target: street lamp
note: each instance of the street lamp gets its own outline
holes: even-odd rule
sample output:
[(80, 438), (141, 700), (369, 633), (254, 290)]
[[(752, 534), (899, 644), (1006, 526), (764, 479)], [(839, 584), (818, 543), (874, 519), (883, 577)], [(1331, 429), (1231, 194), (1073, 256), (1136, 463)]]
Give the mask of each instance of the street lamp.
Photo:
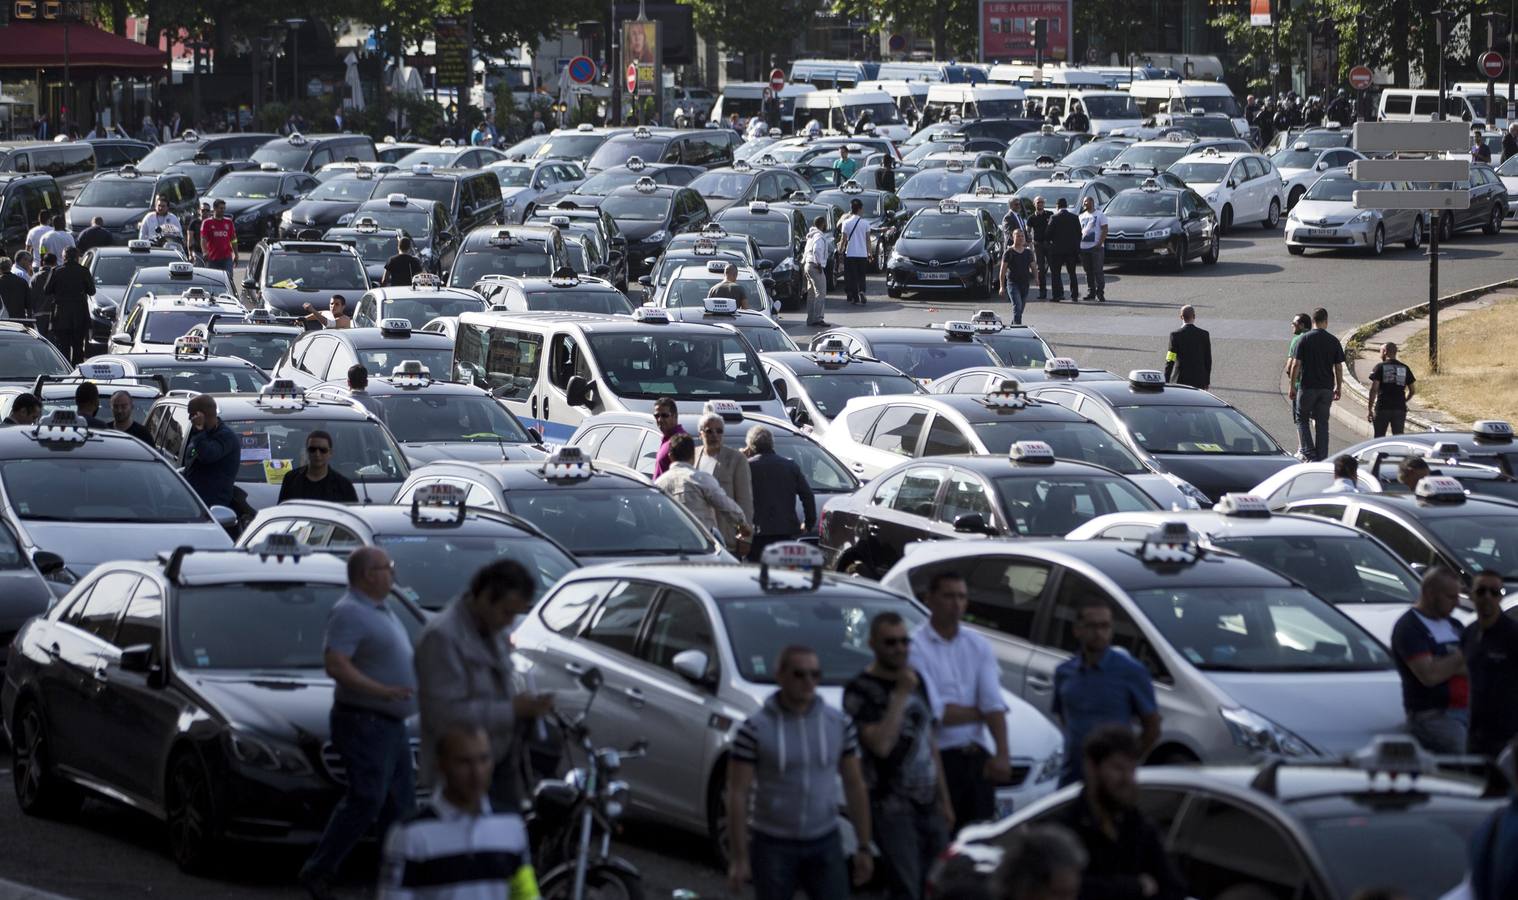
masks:
[(64, 100), (62, 107), (64, 120), (60, 128), (60, 133), (71, 130), (72, 108), (71, 60), (70, 41), (70, 24), (83, 18), (83, 0), (62, 0), (59, 11), (59, 18), (64, 24), (64, 55), (65, 81)]
[(305, 24), (306, 20), (301, 18), (291, 18), (284, 21), (293, 33), (292, 72), (292, 103), (299, 99), (300, 85), (298, 74), (299, 46), (299, 40), (300, 28)]
[(201, 38), (185, 42), (185, 46), (192, 51), (192, 114), (191, 119), (192, 127), (199, 129), (201, 118), (201, 85), (200, 78), (202, 53), (210, 48), (211, 44)]
[[(1500, 12), (1488, 11), (1480, 15), (1486, 21), (1487, 31), (1487, 51), (1494, 50), (1497, 23), (1504, 18)], [(1488, 78), (1487, 97), (1487, 128), (1494, 128), (1496, 119), (1495, 112), (1495, 79)]]
[(1445, 58), (1444, 47), (1447, 36), (1450, 21), (1453, 16), (1447, 9), (1441, 7), (1430, 15), (1436, 25), (1436, 44), (1438, 55), (1437, 73), (1438, 81), (1438, 109), (1436, 113), (1436, 121), (1444, 121), (1446, 117), (1445, 105), (1446, 101), (1446, 86), (1444, 70)]

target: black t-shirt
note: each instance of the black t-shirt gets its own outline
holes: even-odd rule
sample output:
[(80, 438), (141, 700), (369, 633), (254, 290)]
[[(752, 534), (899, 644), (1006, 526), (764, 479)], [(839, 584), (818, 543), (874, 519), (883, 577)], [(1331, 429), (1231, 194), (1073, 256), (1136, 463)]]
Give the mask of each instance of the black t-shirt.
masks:
[[(865, 748), (862, 753), (865, 780), (874, 803), (926, 806), (936, 799), (937, 772), (932, 753), (934, 737), (932, 703), (920, 674), (917, 688), (906, 705), (898, 738), (890, 753), (882, 758)], [(859, 728), (882, 721), (887, 711), (896, 682), (881, 678), (866, 671), (861, 673), (845, 686), (842, 707)]]
[(1029, 249), (1016, 250), (1009, 246), (1003, 253), (1003, 263), (1006, 267), (1009, 278), (1025, 293), (1030, 283), (1030, 269), (1032, 253)]
[(415, 276), (422, 273), (423, 269), (420, 260), (408, 253), (397, 253), (388, 260), (384, 266), (390, 285), (397, 286), (409, 286)]
[(1408, 609), (1395, 623), (1392, 634), (1391, 647), (1401, 681), (1404, 710), (1409, 713), (1469, 708), (1469, 675), (1464, 674), (1453, 676), (1442, 683), (1430, 686), (1423, 684), (1412, 672), (1409, 662), (1424, 657), (1442, 657), (1460, 649), (1462, 641), (1462, 626), (1454, 619), (1434, 621), (1431, 626), (1438, 629), (1438, 634), (1431, 630), (1430, 621), (1425, 619), (1414, 609)]
[[(129, 423), (128, 427), (124, 429), (125, 433), (135, 437), (150, 447), (154, 446), (151, 434), (143, 424), (134, 421)], [(115, 429), (114, 421), (110, 427), (116, 430), (123, 430), (121, 429)]]
[(1050, 239), (1047, 230), (1053, 212), (1046, 209), (1042, 211), (1036, 211), (1027, 216), (1028, 226), (1033, 234), (1033, 238), (1036, 243), (1041, 243)]
[(312, 481), (306, 477), (307, 467), (301, 467), (290, 471), (282, 481), (278, 502), (284, 502), (288, 500), (315, 500), (342, 503), (356, 503), (358, 499), (352, 483), (334, 469), (330, 469), (325, 477), (319, 481)]
[(1415, 377), (1409, 367), (1397, 361), (1379, 362), (1373, 369), (1369, 377), (1371, 381), (1379, 385), (1375, 409), (1383, 411), (1406, 410), (1407, 388), (1414, 384)]
[(1301, 389), (1331, 389), (1335, 386), (1334, 366), (1345, 361), (1344, 349), (1337, 338), (1325, 329), (1315, 327), (1303, 335), (1296, 348), (1295, 355), (1301, 366)]
[(1475, 623), (1467, 627), (1462, 638), (1462, 647), (1467, 663), (1471, 697), (1469, 743), (1472, 752), (1495, 755), (1518, 731), (1518, 692), (1513, 689), (1518, 683), (1518, 623), (1502, 614), (1491, 628), (1485, 630)]

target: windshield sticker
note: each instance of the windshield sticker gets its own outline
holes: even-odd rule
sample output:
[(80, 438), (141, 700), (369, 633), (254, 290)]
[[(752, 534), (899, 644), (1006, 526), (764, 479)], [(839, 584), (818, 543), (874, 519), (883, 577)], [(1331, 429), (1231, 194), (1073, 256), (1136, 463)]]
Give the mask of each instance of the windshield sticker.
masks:
[(210, 664), (210, 659), (204, 648), (195, 648), (193, 653), (197, 666), (202, 667), (208, 667)]
[(1196, 443), (1194, 445), (1196, 449), (1207, 452), (1215, 453), (1219, 453), (1223, 452), (1223, 448), (1220, 444), (1214, 443)]
[(281, 485), (284, 479), (293, 468), (293, 461), (289, 459), (264, 459), (262, 464), (265, 482), (271, 485)]
[(246, 462), (271, 460), (270, 438), (267, 432), (244, 432), (239, 435), (241, 450), (241, 461)]
[(764, 658), (760, 655), (755, 655), (751, 657), (751, 667), (756, 675), (761, 676), (765, 675), (767, 671)]
[(429, 538), (422, 536), (380, 536), (376, 538), (376, 542), (382, 544), (425, 543)]

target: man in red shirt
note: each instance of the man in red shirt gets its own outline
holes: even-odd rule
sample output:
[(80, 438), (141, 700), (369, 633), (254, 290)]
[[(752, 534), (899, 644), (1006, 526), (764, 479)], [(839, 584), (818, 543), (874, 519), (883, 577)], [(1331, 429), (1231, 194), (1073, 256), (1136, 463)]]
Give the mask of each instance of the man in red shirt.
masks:
[(207, 267), (222, 269), (231, 277), (237, 259), (236, 233), (233, 220), (226, 215), (226, 206), (224, 200), (219, 199), (214, 202), (213, 216), (205, 219), (202, 223), (200, 231), (203, 253)]

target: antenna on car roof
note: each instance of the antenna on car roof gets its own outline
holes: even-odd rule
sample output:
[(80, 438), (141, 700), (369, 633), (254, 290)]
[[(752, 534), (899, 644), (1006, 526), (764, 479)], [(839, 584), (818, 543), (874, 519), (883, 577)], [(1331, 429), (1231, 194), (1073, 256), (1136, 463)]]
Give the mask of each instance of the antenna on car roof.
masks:
[(357, 474), (357, 479), (363, 491), (363, 505), (370, 505), (374, 502), (370, 496), (367, 484), (367, 476), (361, 472)]

